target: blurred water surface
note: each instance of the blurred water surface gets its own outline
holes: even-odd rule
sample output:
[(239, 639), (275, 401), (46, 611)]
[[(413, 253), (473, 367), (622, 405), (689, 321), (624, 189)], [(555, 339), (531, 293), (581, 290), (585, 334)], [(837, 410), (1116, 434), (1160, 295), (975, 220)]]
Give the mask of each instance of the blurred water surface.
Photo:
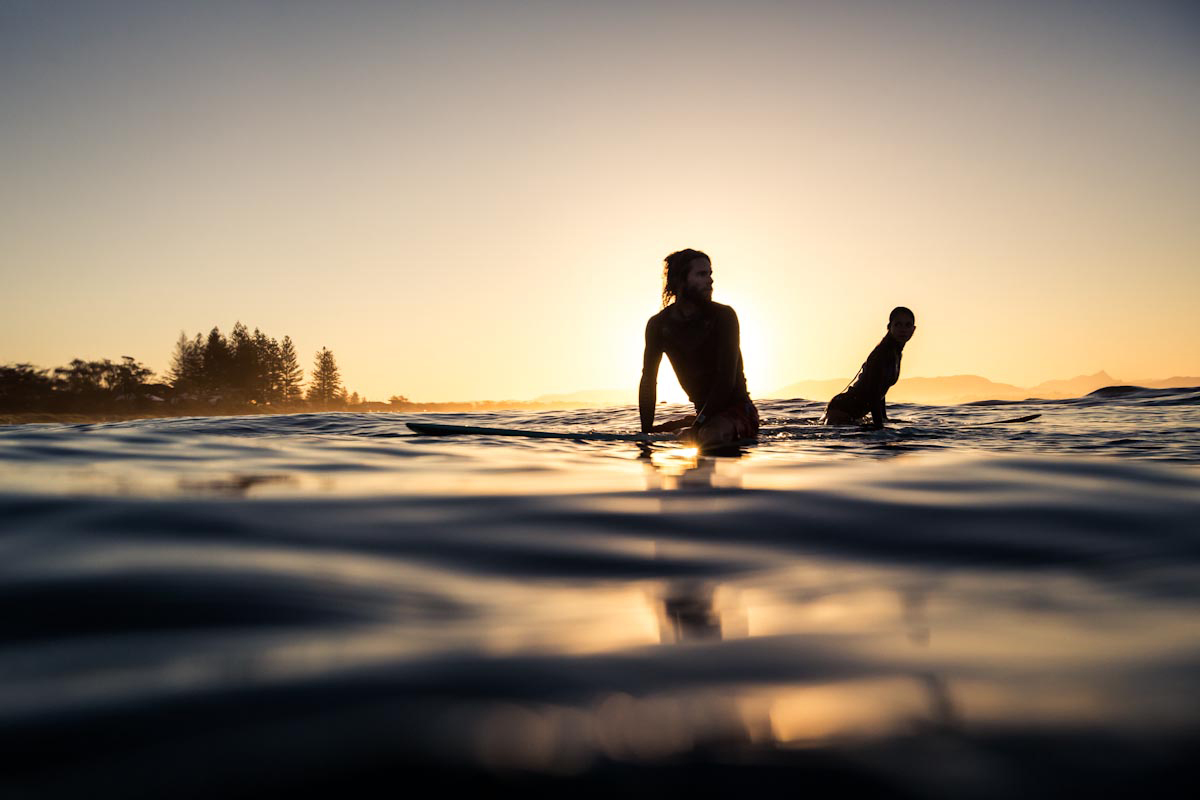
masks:
[[(882, 432), (815, 427), (821, 406), (803, 400), (762, 402), (763, 439), (731, 455), (708, 457), (680, 445), (412, 435), (405, 420), (560, 431), (633, 431), (637, 409), (440, 415), (332, 414), (148, 420), (92, 425), (28, 425), (0, 427), (0, 784), (7, 796), (78, 796), (103, 781), (124, 796), (332, 792), (372, 780), (437, 779), (445, 789), (515, 788), (528, 793), (643, 794), (771, 790), (851, 790), (913, 797), (1106, 796), (1172, 788), (1200, 751), (1200, 391), (1112, 388), (1072, 401), (891, 408), (901, 422)], [(987, 423), (1041, 413), (1030, 423)]]

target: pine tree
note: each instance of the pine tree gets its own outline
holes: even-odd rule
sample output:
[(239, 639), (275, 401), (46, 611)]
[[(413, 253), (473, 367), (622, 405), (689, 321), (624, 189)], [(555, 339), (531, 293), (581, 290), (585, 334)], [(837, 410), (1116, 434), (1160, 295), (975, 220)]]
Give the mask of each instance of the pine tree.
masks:
[(204, 346), (202, 362), (203, 368), (203, 378), (202, 382), (205, 389), (211, 392), (218, 393), (229, 390), (230, 376), (231, 355), (229, 346), (225, 338), (220, 332), (218, 327), (214, 327), (210, 332)]
[(299, 401), (303, 395), (302, 386), (304, 375), (303, 371), (299, 364), (294, 346), (289, 336), (285, 336), (282, 341), (279, 352), (279, 389), (281, 401), (285, 403), (293, 403)]
[(314, 368), (308, 394), (309, 401), (320, 406), (328, 406), (336, 402), (340, 396), (344, 396), (345, 390), (341, 387), (339, 371), (333, 353), (324, 347), (315, 355)]
[(258, 402), (272, 404), (279, 403), (282, 399), (281, 383), (282, 379), (281, 351), (279, 343), (256, 328), (253, 337), (258, 367), (256, 378)]
[(259, 360), (254, 341), (245, 325), (238, 320), (232, 329), (229, 340), (230, 358), (230, 385), (236, 395), (247, 401), (261, 401), (262, 389), (259, 380)]
[(172, 355), (170, 367), (167, 374), (167, 378), (173, 388), (179, 393), (196, 391), (201, 388), (203, 377), (203, 365), (204, 345), (199, 333), (193, 339), (189, 339), (185, 333), (181, 332)]

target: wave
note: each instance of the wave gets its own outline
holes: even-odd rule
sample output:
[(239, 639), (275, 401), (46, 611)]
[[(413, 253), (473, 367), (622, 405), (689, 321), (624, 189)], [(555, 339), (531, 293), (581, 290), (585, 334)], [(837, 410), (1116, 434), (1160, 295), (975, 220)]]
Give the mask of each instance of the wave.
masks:
[[(1159, 771), (1190, 769), (1200, 723), (1193, 706), (1200, 666), (1194, 619), (1200, 600), (1200, 474), (1115, 460), (975, 457), (848, 466), (791, 491), (700, 489), (596, 493), (495, 495), (263, 498), (46, 497), (0, 493), (0, 600), (15, 611), (0, 621), (0, 769), (17, 796), (78, 796), (101, 782), (128, 796), (329, 793), (382, 777), (487, 791), (502, 786), (529, 794), (695, 792), (697, 780), (734, 791), (796, 784), (910, 797), (989, 797), (1019, 774), (1022, 797), (1059, 797), (1064, 782), (1099, 795), (1154, 786)], [(946, 752), (957, 762), (947, 786)]]
[[(896, 422), (885, 431), (817, 427), (820, 403), (763, 401), (763, 421), (775, 431), (739, 458), (702, 458), (678, 446), (412, 436), (404, 423), (416, 415), (343, 413), (143, 420), (99, 425), (14, 427), (0, 430), (0, 600), (12, 611), (0, 621), (0, 773), (13, 796), (78, 797), (103, 784), (126, 796), (334, 794), (372, 777), (407, 786), (422, 777), (471, 792), (638, 794), (805, 787), (910, 797), (1060, 797), (1064, 786), (1096, 796), (1146, 790), (1163, 771), (1187, 776), (1200, 740), (1200, 653), (1195, 622), (1200, 600), (1200, 430), (1189, 391), (1138, 389), (1026, 407), (1033, 424), (987, 425), (1016, 411), (896, 403)], [(629, 430), (638, 426), (636, 407), (597, 410), (422, 415), (418, 418), (492, 427)]]
[[(226, 547), (245, 554), (237, 564), (271, 563), (269, 555), (291, 551), (415, 561), (478, 575), (620, 579), (697, 577), (718, 578), (769, 568), (775, 561), (820, 553), (874, 564), (964, 566), (992, 569), (1069, 568), (1085, 571), (1182, 562), (1200, 566), (1200, 543), (1193, 531), (1200, 514), (1200, 475), (1143, 464), (1071, 459), (973, 457), (918, 463), (895, 475), (872, 466), (844, 472), (832, 486), (793, 492), (763, 490), (552, 495), (527, 494), (436, 497), (152, 501), (115, 498), (49, 500), (0, 495), (0, 539), (21, 535), (32, 520), (66, 544), (60, 567), (90, 551), (88, 532), (103, 533), (102, 549), (127, 540), (144, 554), (195, 546), (219, 556)], [(643, 554), (618, 543), (640, 541), (704, 543), (702, 551)], [(61, 585), (55, 592), (73, 597), (116, 596), (107, 584)], [(265, 594), (251, 605), (269, 607)]]
[(1119, 398), (1123, 400), (1143, 401), (1147, 405), (1195, 405), (1200, 404), (1200, 387), (1156, 389), (1134, 386), (1115, 386), (1099, 389), (1091, 393), (1084, 398), (1101, 398), (1106, 399)]
[(1016, 405), (1091, 405), (1110, 400), (1141, 402), (1147, 405), (1193, 405), (1200, 404), (1200, 387), (1186, 387), (1159, 389), (1128, 385), (1118, 385), (1097, 389), (1081, 397), (1072, 398), (1045, 399), (1033, 397), (1022, 400), (999, 400), (993, 399), (970, 402), (961, 405), (982, 407)]

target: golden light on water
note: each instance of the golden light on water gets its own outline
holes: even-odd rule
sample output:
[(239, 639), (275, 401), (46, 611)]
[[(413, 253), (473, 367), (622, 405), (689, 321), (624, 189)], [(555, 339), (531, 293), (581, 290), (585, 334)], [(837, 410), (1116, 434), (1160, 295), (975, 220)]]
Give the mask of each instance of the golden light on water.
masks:
[(781, 743), (798, 745), (811, 744), (824, 744), (834, 738), (879, 736), (898, 726), (905, 720), (924, 715), (925, 710), (917, 687), (912, 681), (889, 680), (787, 689), (768, 695), (770, 728), (774, 740)]

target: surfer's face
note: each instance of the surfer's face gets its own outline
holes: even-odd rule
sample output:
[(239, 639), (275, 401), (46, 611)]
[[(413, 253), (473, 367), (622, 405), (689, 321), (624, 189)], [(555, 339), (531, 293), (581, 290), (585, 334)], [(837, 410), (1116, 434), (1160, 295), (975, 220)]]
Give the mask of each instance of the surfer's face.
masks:
[(914, 318), (902, 315), (899, 315), (888, 327), (888, 333), (898, 342), (902, 344), (906, 343), (914, 334), (916, 327)]
[(711, 265), (707, 258), (697, 257), (690, 262), (688, 273), (682, 288), (682, 296), (694, 302), (711, 302), (713, 282)]

